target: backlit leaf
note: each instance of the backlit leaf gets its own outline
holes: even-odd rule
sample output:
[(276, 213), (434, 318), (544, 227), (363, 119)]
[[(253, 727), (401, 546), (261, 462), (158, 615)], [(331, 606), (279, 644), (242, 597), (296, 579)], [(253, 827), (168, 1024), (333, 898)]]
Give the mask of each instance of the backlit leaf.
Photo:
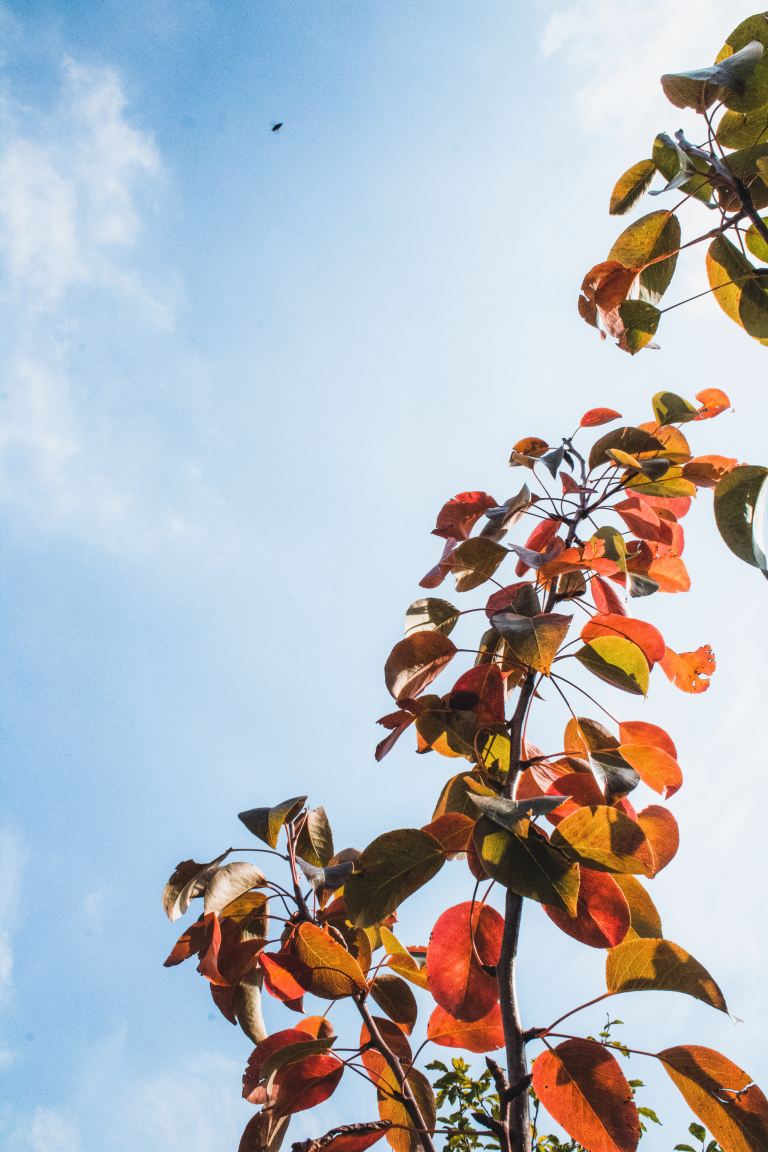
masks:
[(467, 540), (476, 521), (489, 509), (496, 506), (496, 500), (487, 493), (474, 491), (459, 494), (445, 504), (438, 515), (434, 535), (448, 539)]
[(617, 614), (597, 614), (583, 626), (581, 637), (585, 642), (589, 642), (600, 636), (620, 636), (633, 642), (641, 651), (650, 666), (662, 659), (665, 649), (665, 642), (660, 632), (652, 625), (644, 621)]
[(647, 695), (649, 683), (649, 669), (648, 664), (640, 648), (633, 642), (623, 637), (601, 636), (591, 641), (575, 653), (576, 659), (593, 674), (613, 686), (633, 694)]
[(621, 418), (621, 413), (615, 410), (608, 408), (594, 408), (587, 411), (581, 418), (580, 423), (580, 427), (597, 427)]
[[(390, 1122), (393, 1126), (385, 1135), (394, 1152), (421, 1152), (422, 1145), (418, 1135), (412, 1131), (413, 1123), (410, 1114), (400, 1098), (400, 1086), (393, 1072), (377, 1052), (369, 1054), (370, 1071), (377, 1087), (378, 1106), (381, 1119)], [(429, 1131), (434, 1130), (436, 1119), (434, 1093), (426, 1077), (416, 1069), (411, 1069), (407, 1075), (407, 1083), (415, 1099), (422, 1117)]]
[(507, 549), (492, 540), (482, 537), (476, 537), (465, 541), (456, 548), (451, 557), (451, 568), (456, 578), (456, 589), (460, 592), (472, 590), (490, 579), (508, 554)]
[[(624, 328), (618, 339), (618, 346), (633, 355), (647, 347), (656, 348), (651, 342), (656, 333), (661, 317), (661, 312), (656, 305), (646, 300), (638, 299), (627, 299), (619, 305), (619, 316)], [(648, 274), (655, 270), (655, 265), (647, 270)]]
[(279, 1070), (271, 1081), (272, 1097), (271, 1108), (277, 1116), (287, 1116), (312, 1108), (328, 1099), (334, 1092), (342, 1076), (345, 1066), (340, 1059), (331, 1053), (322, 1053), (308, 1056)]
[(264, 886), (267, 882), (266, 877), (260, 869), (252, 864), (244, 862), (236, 862), (223, 865), (217, 870), (205, 890), (204, 912), (220, 912), (228, 905), (250, 890)]
[(445, 635), (450, 634), (461, 615), (460, 611), (447, 601), (439, 598), (421, 598), (411, 604), (406, 613), (405, 622), (405, 633), (408, 637), (415, 632), (435, 630)]
[(638, 813), (638, 820), (653, 850), (655, 862), (654, 869), (651, 875), (656, 875), (671, 862), (677, 853), (679, 846), (679, 830), (677, 822), (671, 812), (662, 806), (652, 805)]
[(619, 178), (612, 192), (610, 201), (609, 212), (613, 215), (622, 215), (628, 212), (631, 208), (647, 189), (656, 171), (656, 166), (652, 160), (642, 160), (631, 167)]
[[(768, 35), (764, 13), (758, 13), (742, 21), (729, 35), (717, 58), (717, 64), (733, 65), (736, 55), (740, 55), (749, 46), (752, 51), (747, 55), (743, 73), (737, 72), (736, 77), (743, 84), (734, 85), (723, 95), (723, 101), (727, 108), (745, 112), (760, 108), (768, 102), (768, 58), (765, 53), (758, 55), (755, 45), (760, 45), (764, 48), (768, 47)], [(752, 58), (755, 62), (753, 66), (748, 65)]]
[(716, 101), (721, 101), (728, 106), (745, 110), (752, 105), (750, 96), (745, 106), (746, 86), (763, 58), (763, 46), (757, 41), (752, 41), (736, 52), (729, 46), (727, 56), (722, 56), (715, 65), (677, 74), (666, 74), (661, 77), (661, 83), (666, 97), (678, 108), (691, 108), (701, 113)]
[(533, 1066), (533, 1088), (546, 1109), (571, 1137), (590, 1152), (635, 1152), (640, 1136), (640, 1123), (630, 1088), (614, 1056), (601, 1043), (586, 1039), (570, 1039), (538, 1055)]
[(768, 343), (768, 278), (761, 276), (759, 272), (733, 244), (723, 236), (718, 236), (709, 247), (706, 259), (708, 278), (716, 301), (729, 317), (742, 327), (752, 337), (762, 343)]
[(430, 1016), (427, 1029), (427, 1036), (433, 1043), (443, 1046), (457, 1048), (476, 1053), (490, 1052), (504, 1047), (505, 1041), (500, 1005), (496, 1002), (485, 1017), (472, 1021), (465, 1021), (456, 1019), (438, 1005)]
[(385, 665), (385, 680), (387, 688), (395, 699), (411, 698), (417, 695), (435, 679), (456, 653), (456, 647), (448, 637), (436, 632), (422, 632), (411, 634), (395, 645)]
[(466, 902), (448, 909), (439, 918), (432, 931), (427, 951), (427, 968), (430, 990), (437, 1003), (458, 1020), (477, 1020), (487, 1015), (498, 999), (498, 987), (495, 976), (495, 966), (499, 958), (504, 922), (499, 913), (486, 904)]
[(164, 888), (162, 896), (164, 910), (171, 921), (175, 921), (186, 913), (192, 900), (202, 896), (221, 863), (229, 853), (224, 853), (211, 862), (201, 863), (191, 860), (180, 862)]
[(610, 461), (609, 450), (616, 449), (635, 455), (639, 453), (657, 453), (662, 457), (664, 447), (659, 439), (636, 427), (626, 426), (607, 432), (594, 443), (590, 452), (588, 463), (590, 471)]
[(548, 676), (554, 658), (568, 631), (572, 617), (555, 613), (546, 613), (531, 617), (510, 612), (498, 612), (492, 618), (492, 625), (506, 640), (512, 653), (522, 663)]
[(623, 941), (630, 927), (630, 909), (622, 890), (611, 875), (581, 868), (579, 893), (576, 915), (572, 917), (562, 909), (545, 906), (544, 910), (555, 924), (564, 932), (580, 942), (595, 948), (612, 948)]
[(360, 966), (353, 956), (327, 932), (317, 925), (310, 923), (301, 923), (294, 936), (296, 956), (310, 972), (310, 992), (322, 998), (335, 999), (351, 995), (366, 988), (366, 981)]
[(377, 924), (394, 911), (406, 898), (432, 879), (443, 865), (445, 858), (441, 845), (429, 834), (419, 829), (403, 829), (386, 833), (378, 837), (365, 849), (357, 862), (355, 874), (345, 884), (345, 900), (350, 917), (362, 928)]
[(694, 651), (678, 653), (667, 647), (664, 657), (660, 663), (662, 669), (675, 686), (687, 693), (699, 693), (707, 690), (716, 667), (714, 653), (709, 645), (705, 645)]
[(306, 795), (289, 799), (271, 808), (258, 808), (239, 813), (238, 818), (252, 834), (266, 843), (272, 848), (276, 848), (279, 834), (284, 824), (290, 821), (300, 812), (307, 800)]
[(483, 816), (476, 825), (474, 843), (484, 869), (494, 879), (512, 891), (545, 904), (562, 907), (573, 914), (576, 910), (579, 884), (579, 871), (577, 866), (552, 844), (530, 822), (522, 821), (515, 833), (507, 831)]
[(674, 991), (689, 995), (727, 1013), (726, 1004), (721, 991), (705, 968), (680, 946), (665, 940), (639, 939), (625, 942), (609, 952), (606, 963), (606, 985), (610, 993), (651, 990)]
[(630, 912), (630, 926), (626, 939), (645, 938), (661, 938), (663, 935), (661, 918), (648, 892), (637, 877), (629, 874), (618, 874), (613, 877), (627, 900)]
[(580, 809), (566, 818), (554, 829), (551, 839), (553, 847), (558, 847), (586, 867), (609, 872), (650, 875), (654, 867), (653, 851), (640, 825), (617, 808), (605, 805)]
[(692, 1045), (669, 1048), (658, 1054), (666, 1071), (692, 1110), (706, 1126), (725, 1152), (760, 1152), (768, 1147), (768, 1100), (749, 1075), (718, 1052), (707, 1048)]
[(383, 1137), (387, 1131), (388, 1123), (381, 1121), (374, 1121), (344, 1125), (333, 1129), (318, 1139), (305, 1142), (301, 1144), (301, 1152), (363, 1152)]
[(325, 869), (334, 855), (333, 834), (324, 808), (319, 807), (308, 811), (299, 833), (296, 849), (301, 859), (317, 868)]

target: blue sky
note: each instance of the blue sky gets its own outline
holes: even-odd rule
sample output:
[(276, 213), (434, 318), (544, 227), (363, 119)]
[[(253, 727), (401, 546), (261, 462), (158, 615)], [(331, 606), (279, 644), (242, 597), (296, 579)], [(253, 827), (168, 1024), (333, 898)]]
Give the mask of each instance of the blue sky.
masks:
[[(523, 434), (558, 435), (588, 406), (609, 405), (642, 420), (654, 390), (726, 386), (737, 412), (700, 428), (696, 444), (755, 462), (766, 460), (765, 355), (706, 300), (674, 313), (660, 330), (661, 351), (631, 359), (601, 344), (575, 314), (582, 273), (605, 254), (617, 229), (605, 211), (612, 180), (682, 118), (656, 91), (661, 71), (704, 63), (751, 6), (710, 0), (541, 0), (537, 3), (343, 0), (159, 0), (151, 5), (25, 1), (0, 7), (0, 506), (3, 754), (6, 765), (0, 824), (0, 1133), (11, 1152), (215, 1152), (233, 1146), (250, 1110), (237, 1097), (248, 1041), (211, 1012), (200, 978), (160, 967), (174, 934), (159, 910), (159, 888), (179, 858), (207, 859), (238, 838), (236, 811), (305, 790), (329, 809), (340, 843), (364, 844), (381, 830), (427, 818), (446, 766), (431, 756), (416, 761), (405, 739), (383, 768), (374, 767), (375, 719), (388, 709), (381, 668), (436, 548), (428, 530), (443, 499), (470, 487), (508, 496), (515, 484), (504, 466), (512, 443)], [(694, 1002), (662, 995), (619, 1005), (628, 1037), (662, 1046), (686, 1040), (721, 1047), (758, 1078), (767, 1079), (762, 858), (753, 798), (764, 781), (764, 585), (724, 551), (705, 506), (689, 531), (693, 595), (658, 608), (674, 648), (714, 644), (721, 670), (708, 696), (686, 699), (661, 682), (641, 715), (668, 725), (677, 740), (688, 785), (674, 803), (685, 842), (677, 862), (656, 884), (667, 932), (711, 968), (743, 1023), (737, 1026)], [(601, 956), (573, 948), (532, 909), (522, 965), (528, 1018), (601, 990)], [(402, 919), (415, 938), (455, 893), (457, 870)], [(668, 1124), (645, 1147), (661, 1152), (682, 1137), (687, 1114), (659, 1081), (657, 1097)], [(678, 273), (680, 297), (703, 276), (699, 255)], [(320, 1132), (302, 1119), (293, 1139)]]

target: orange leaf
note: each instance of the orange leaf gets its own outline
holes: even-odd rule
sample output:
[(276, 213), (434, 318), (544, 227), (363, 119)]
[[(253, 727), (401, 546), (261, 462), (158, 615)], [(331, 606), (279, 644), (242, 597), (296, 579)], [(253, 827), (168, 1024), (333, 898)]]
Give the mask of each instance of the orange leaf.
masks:
[(642, 721), (626, 721), (619, 724), (620, 741), (621, 745), (650, 745), (661, 749), (673, 758), (677, 758), (677, 750), (669, 735), (661, 727)]
[(690, 480), (699, 487), (714, 488), (722, 477), (730, 472), (737, 466), (738, 462), (735, 458), (728, 458), (716, 455), (705, 455), (694, 458), (683, 466), (683, 474), (686, 479)]
[(573, 1139), (592, 1152), (635, 1152), (640, 1136), (640, 1122), (632, 1097), (632, 1092), (615, 1058), (597, 1041), (573, 1038), (541, 1054), (535, 1060), (532, 1079), (535, 1092), (546, 1109)]
[(681, 788), (683, 779), (681, 770), (676, 760), (661, 748), (650, 745), (634, 744), (621, 744), (618, 749), (619, 754), (634, 768), (643, 782), (666, 798), (670, 797)]
[(261, 953), (260, 961), (264, 974), (266, 988), (275, 998), (287, 1003), (301, 999), (311, 986), (312, 980), (310, 970), (291, 953), (283, 950), (275, 954)]
[(722, 390), (715, 388), (708, 388), (697, 393), (696, 398), (700, 403), (701, 407), (696, 417), (699, 420), (712, 418), (731, 408), (730, 398)]
[(581, 637), (586, 643), (600, 636), (621, 636), (631, 641), (639, 647), (650, 666), (664, 658), (665, 642), (660, 632), (652, 625), (644, 621), (617, 614), (599, 614), (588, 621), (582, 630)]
[(279, 1070), (275, 1076), (272, 1108), (276, 1116), (287, 1116), (313, 1107), (327, 1100), (336, 1089), (344, 1071), (344, 1065), (340, 1059), (330, 1052), (310, 1055)]
[(655, 862), (654, 871), (648, 875), (654, 876), (667, 866), (677, 853), (679, 846), (679, 829), (676, 819), (668, 809), (658, 805), (651, 805), (638, 813), (638, 822), (644, 831), (653, 851)]
[(495, 966), (499, 956), (503, 931), (503, 919), (492, 907), (476, 903), (466, 902), (448, 909), (439, 918), (432, 932), (427, 951), (427, 970), (430, 990), (438, 1004), (457, 1019), (474, 1021), (486, 1016), (498, 999), (499, 992), (495, 978), (483, 966)]
[(458, 1048), (477, 1053), (489, 1052), (504, 1047), (505, 1041), (500, 1005), (496, 1003), (485, 1017), (471, 1022), (457, 1020), (438, 1005), (431, 1015), (428, 1023), (427, 1036), (432, 1042), (442, 1046)]
[(657, 1053), (666, 1071), (681, 1093), (689, 1106), (727, 1152), (757, 1152), (768, 1147), (768, 1100), (746, 1072), (716, 1051), (698, 1046), (679, 1046)]
[(660, 664), (665, 673), (675, 686), (687, 693), (699, 693), (707, 690), (716, 667), (715, 657), (712, 648), (707, 644), (691, 652), (676, 653), (668, 647)]

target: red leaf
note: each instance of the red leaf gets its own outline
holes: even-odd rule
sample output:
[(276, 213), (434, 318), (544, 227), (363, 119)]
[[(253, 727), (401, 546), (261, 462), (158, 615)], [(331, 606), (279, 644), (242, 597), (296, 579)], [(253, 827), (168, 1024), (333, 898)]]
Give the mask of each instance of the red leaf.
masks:
[(640, 1123), (630, 1087), (616, 1060), (603, 1045), (593, 1040), (571, 1039), (541, 1054), (535, 1059), (532, 1078), (534, 1090), (549, 1113), (565, 1130), (569, 1136), (591, 1152), (635, 1152), (640, 1136)]
[(384, 671), (386, 686), (395, 699), (415, 696), (434, 680), (455, 655), (457, 649), (449, 638), (435, 631), (413, 633), (396, 644), (386, 662)]
[(415, 717), (401, 708), (395, 712), (381, 718), (377, 723), (390, 730), (390, 734), (377, 744), (375, 752), (375, 758), (377, 762), (381, 761), (394, 746), (401, 736), (411, 725), (414, 721)]
[(500, 1005), (496, 1002), (487, 1015), (478, 1020), (469, 1022), (456, 1019), (439, 1006), (435, 1008), (428, 1021), (427, 1036), (433, 1043), (443, 1046), (463, 1049), (470, 1052), (481, 1053), (493, 1051), (504, 1047), (505, 1040)]
[[(528, 551), (542, 555), (547, 553), (547, 549), (554, 539), (561, 525), (561, 520), (549, 519), (538, 523), (526, 541), (524, 547)], [(522, 576), (531, 566), (522, 559), (518, 559), (515, 570), (518, 577)]]
[(666, 646), (661, 633), (652, 625), (644, 621), (617, 614), (603, 614), (595, 616), (583, 626), (581, 637), (586, 643), (600, 636), (616, 636), (623, 637), (633, 642), (643, 653), (650, 666), (663, 658)]
[(280, 952), (271, 954), (262, 952), (260, 960), (263, 969), (266, 988), (275, 998), (285, 1003), (300, 1000), (309, 989), (311, 984), (311, 975), (307, 967), (292, 954), (282, 949)]
[(598, 408), (589, 409), (581, 418), (580, 423), (580, 427), (597, 427), (621, 418), (621, 413), (609, 408)]
[(275, 1076), (274, 1086), (273, 1107), (276, 1116), (285, 1116), (314, 1107), (329, 1098), (336, 1089), (344, 1071), (344, 1065), (340, 1059), (331, 1053), (321, 1053), (308, 1056), (279, 1070)]
[(590, 585), (595, 605), (600, 613), (609, 614), (626, 615), (626, 609), (622, 600), (616, 591), (600, 576), (595, 576), (592, 580)]
[(454, 812), (448, 812), (438, 817), (422, 829), (435, 838), (449, 857), (466, 852), (472, 840), (475, 821), (467, 815)]
[(453, 553), (458, 545), (459, 541), (454, 538), (449, 538), (446, 542), (440, 561), (424, 576), (420, 582), (420, 587), (428, 589), (433, 589), (441, 584), (452, 569), (451, 558)]
[(485, 970), (484, 965), (494, 968), (499, 958), (504, 923), (502, 917), (491, 907), (477, 903), (466, 902), (448, 909), (440, 916), (431, 934), (427, 952), (427, 969), (430, 990), (438, 1004), (457, 1019), (474, 1021), (486, 1016), (498, 999), (498, 988), (495, 975)]
[(475, 712), (480, 722), (484, 724), (503, 724), (505, 719), (505, 702), (504, 681), (498, 665), (494, 663), (477, 666), (464, 673), (454, 685), (449, 695), (448, 701), (450, 708)]
[(563, 909), (544, 905), (545, 911), (552, 921), (568, 935), (585, 944), (597, 948), (611, 948), (622, 942), (629, 931), (631, 917), (628, 902), (616, 881), (610, 874), (597, 872), (582, 867), (580, 871), (580, 883), (576, 916), (572, 917)]
[(169, 955), (164, 962), (165, 967), (175, 966), (194, 955), (198, 954), (207, 949), (212, 938), (214, 914), (210, 913), (190, 925), (178, 939)]
[(488, 509), (497, 505), (496, 499), (484, 492), (467, 492), (457, 495), (445, 504), (439, 513), (433, 534), (446, 539), (463, 540), (467, 539), (475, 523)]
[(710, 678), (716, 667), (714, 653), (709, 645), (705, 645), (694, 651), (677, 653), (668, 647), (660, 664), (665, 673), (675, 686), (685, 692), (694, 694), (706, 691), (710, 683)]
[(625, 745), (652, 745), (664, 751), (673, 758), (677, 757), (676, 747), (666, 731), (655, 725), (640, 721), (626, 721), (619, 724), (620, 744)]
[(613, 506), (632, 533), (640, 539), (651, 540), (666, 544), (671, 546), (673, 534), (670, 522), (661, 519), (654, 509), (644, 500), (637, 497), (630, 497)]
[(346, 1125), (332, 1130), (319, 1139), (300, 1144), (304, 1152), (363, 1152), (383, 1137), (390, 1126), (388, 1122), (378, 1121), (374, 1122)]
[(590, 771), (582, 772), (567, 772), (556, 779), (546, 791), (551, 795), (562, 795), (570, 798), (547, 815), (548, 819), (555, 825), (581, 807), (599, 806), (605, 803), (605, 799), (594, 777)]
[(294, 1027), (276, 1032), (259, 1043), (249, 1057), (243, 1076), (243, 1089), (242, 1094), (244, 1098), (256, 1102), (252, 1098), (261, 1079), (261, 1069), (269, 1058), (281, 1049), (290, 1045), (307, 1042), (311, 1039), (305, 1031)]

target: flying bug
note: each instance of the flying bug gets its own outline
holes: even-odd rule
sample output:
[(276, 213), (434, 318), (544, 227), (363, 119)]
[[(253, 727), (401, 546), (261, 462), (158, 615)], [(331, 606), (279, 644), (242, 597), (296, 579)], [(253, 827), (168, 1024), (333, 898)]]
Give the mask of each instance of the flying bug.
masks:
[(283, 122), (277, 122), (272, 125), (271, 130), (273, 133), (279, 131), (283, 126)]

